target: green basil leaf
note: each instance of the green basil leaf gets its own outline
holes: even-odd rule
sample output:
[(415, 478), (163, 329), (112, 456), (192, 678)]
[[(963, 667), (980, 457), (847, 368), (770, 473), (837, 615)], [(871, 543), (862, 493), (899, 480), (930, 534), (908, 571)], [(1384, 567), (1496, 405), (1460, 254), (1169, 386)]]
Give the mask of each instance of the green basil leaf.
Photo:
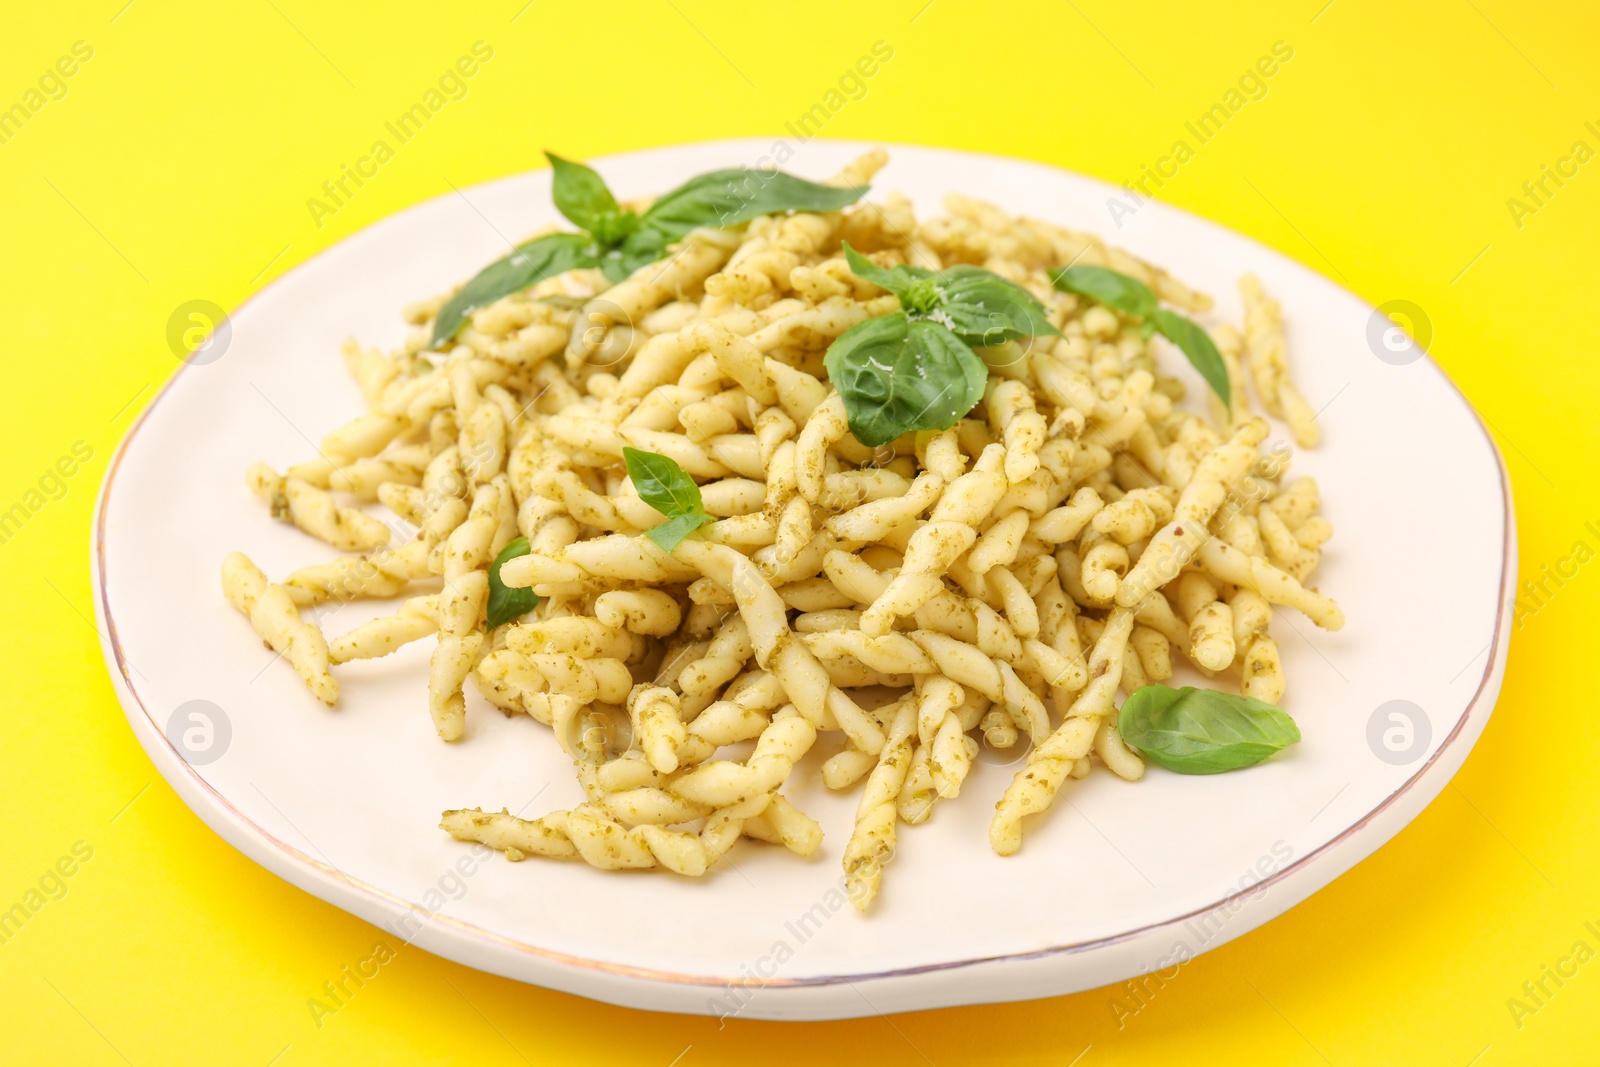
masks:
[(1149, 319), (1159, 305), (1158, 299), (1152, 290), (1136, 278), (1107, 268), (1095, 266), (1065, 267), (1050, 274), (1053, 284), (1058, 290), (1088, 297), (1126, 315), (1143, 320)]
[(867, 186), (843, 188), (816, 184), (780, 171), (754, 171), (747, 169), (726, 169), (700, 175), (658, 198), (643, 217), (645, 226), (657, 229), (669, 239), (677, 239), (697, 227), (730, 227), (763, 215), (790, 211), (835, 211), (856, 202), (867, 190)]
[(1196, 323), (1167, 309), (1157, 309), (1149, 320), (1161, 334), (1174, 343), (1207, 382), (1231, 415), (1231, 388), (1227, 366), (1208, 333)]
[(857, 276), (874, 284), (903, 299), (917, 281), (933, 277), (936, 272), (906, 264), (899, 264), (892, 268), (880, 268), (844, 241), (843, 247), (850, 270)]
[(1119, 730), (1123, 739), (1155, 763), (1182, 774), (1207, 774), (1224, 772), (1256, 764), (1302, 737), (1293, 720), (1278, 707), (1252, 698), (1192, 687), (1177, 689), (1155, 683), (1138, 689), (1126, 699), (1119, 714)]
[(666, 235), (651, 226), (643, 226), (627, 236), (620, 246), (606, 253), (600, 266), (606, 278), (614, 283), (624, 280), (641, 267), (665, 258), (669, 241)]
[(665, 552), (670, 552), (685, 538), (701, 526), (714, 521), (714, 516), (702, 512), (690, 514), (679, 515), (647, 531), (646, 536)]
[(676, 462), (660, 454), (624, 447), (623, 454), (629, 477), (640, 497), (669, 520), (647, 531), (647, 536), (665, 551), (669, 552), (691, 532), (716, 519), (705, 511), (698, 485)]
[[(555, 205), (562, 215), (588, 233), (601, 248), (614, 249), (640, 228), (641, 220), (637, 214), (620, 209), (614, 197), (599, 174), (585, 165), (569, 161), (546, 151), (553, 169), (552, 194)], [(600, 263), (610, 278), (609, 259)]]
[(993, 346), (1024, 336), (1057, 336), (1060, 332), (1050, 323), (1045, 307), (1027, 290), (982, 268), (962, 265), (939, 273), (933, 280), (942, 293), (942, 304), (930, 317), (934, 321), (944, 321), (959, 338), (971, 346)]
[(947, 328), (929, 321), (911, 321), (904, 311), (865, 320), (845, 332), (829, 346), (824, 363), (831, 381), (843, 399), (851, 432), (862, 443), (872, 448), (895, 439), (910, 430), (943, 429), (953, 425), (981, 399), (987, 379), (987, 366)]
[(626, 264), (623, 251), (619, 248), (607, 252), (602, 258), (600, 265), (600, 269), (604, 277), (614, 284), (619, 283), (627, 278), (632, 272)]
[(500, 625), (513, 620), (532, 610), (538, 603), (540, 598), (528, 587), (506, 587), (500, 579), (501, 566), (509, 560), (530, 554), (530, 545), (527, 537), (517, 537), (508, 543), (496, 557), (489, 569), (488, 579), (489, 587), (486, 629), (491, 631)]
[(547, 278), (575, 269), (599, 265), (600, 252), (587, 234), (552, 234), (535, 239), (517, 247), (513, 253), (483, 269), (449, 300), (436, 314), (430, 347), (437, 348), (455, 336), (471, 312), (513, 293), (519, 292)]
[(640, 216), (632, 212), (619, 210), (605, 213), (598, 217), (588, 229), (591, 235), (600, 246), (606, 248), (615, 248), (641, 227), (642, 221)]
[(581, 229), (591, 231), (603, 216), (621, 214), (618, 204), (604, 181), (598, 173), (584, 164), (573, 162), (546, 151), (546, 155), (552, 167), (552, 198), (557, 209), (562, 215)]
[(1042, 304), (1024, 289), (987, 270), (966, 264), (938, 272), (903, 264), (890, 268), (879, 267), (845, 243), (844, 252), (852, 273), (895, 294), (911, 321), (927, 320), (947, 327), (969, 346), (993, 346), (1023, 336), (1049, 336), (1058, 334)]
[(639, 497), (667, 517), (674, 517), (704, 510), (699, 486), (677, 463), (666, 456), (624, 446), (623, 455), (629, 476)]

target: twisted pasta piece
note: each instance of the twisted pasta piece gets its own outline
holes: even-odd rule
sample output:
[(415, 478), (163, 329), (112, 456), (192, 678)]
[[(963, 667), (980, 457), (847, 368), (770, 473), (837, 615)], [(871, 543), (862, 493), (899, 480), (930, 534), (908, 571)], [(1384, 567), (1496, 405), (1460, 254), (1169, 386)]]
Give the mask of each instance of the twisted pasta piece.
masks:
[(528, 657), (549, 653), (566, 653), (585, 660), (614, 659), (632, 662), (642, 658), (642, 644), (630, 633), (605, 624), (597, 618), (584, 616), (560, 616), (541, 620), (512, 623), (503, 631), (506, 643)]
[(1220, 671), (1232, 664), (1235, 654), (1232, 611), (1228, 604), (1219, 599), (1219, 585), (1209, 575), (1196, 571), (1186, 571), (1178, 580), (1177, 598), (1182, 613), (1189, 621), (1189, 653), (1194, 662), (1210, 671)]
[(396, 549), (383, 548), (367, 556), (345, 556), (329, 562), (300, 568), (289, 575), (283, 584), (298, 606), (309, 606), (329, 600), (346, 601), (365, 598), (384, 599), (400, 595), (412, 581), (428, 577), (429, 545), (418, 538)]
[(766, 357), (749, 341), (735, 333), (724, 323), (713, 320), (699, 323), (689, 330), (690, 340), (710, 351), (718, 367), (724, 375), (739, 383), (746, 393), (760, 404), (770, 406), (778, 402), (778, 391), (766, 367)]
[(682, 613), (678, 601), (667, 593), (652, 589), (638, 590), (615, 590), (603, 593), (596, 597), (594, 605), (595, 616), (606, 625), (646, 636), (664, 636), (674, 633), (681, 623)]
[(1242, 695), (1276, 705), (1281, 702), (1285, 686), (1285, 679), (1277, 644), (1269, 635), (1261, 633), (1252, 637), (1242, 654), (1242, 674), (1241, 691)]
[(411, 597), (392, 615), (376, 619), (361, 625), (328, 643), (330, 661), (336, 665), (357, 659), (378, 658), (389, 654), (406, 644), (437, 632), (439, 624), (438, 596)]
[(558, 858), (577, 858), (600, 869), (651, 869), (659, 866), (689, 877), (700, 877), (734, 844), (746, 819), (760, 812), (771, 799), (762, 795), (713, 814), (700, 834), (669, 830), (657, 825), (643, 824), (629, 828), (599, 804), (587, 803), (568, 811), (557, 810), (535, 820), (523, 820), (505, 811), (487, 814), (480, 809), (457, 809), (444, 812), (439, 826), (459, 840), (481, 842), (502, 851), (508, 859), (519, 860), (531, 855)]
[(849, 430), (843, 398), (836, 392), (830, 394), (811, 414), (802, 428), (796, 442), (795, 457), (795, 474), (799, 494), (809, 503), (817, 503), (822, 492), (827, 466), (827, 451), (846, 437)]
[(339, 690), (328, 669), (330, 660), (327, 644), (320, 630), (314, 625), (303, 620), (284, 586), (268, 583), (263, 573), (243, 553), (233, 552), (224, 559), (222, 570), (222, 582), (225, 596), (240, 613), (246, 616), (257, 633), (276, 652), (286, 657), (316, 697), (331, 707), (337, 701)]
[(828, 518), (822, 528), (843, 543), (868, 543), (880, 540), (905, 523), (913, 520), (938, 500), (947, 483), (938, 473), (927, 471), (917, 476), (903, 495), (874, 500)]
[(996, 567), (1008, 566), (1015, 561), (1030, 524), (1030, 515), (1025, 511), (1019, 509), (995, 521), (977, 539), (967, 559), (967, 565), (975, 574), (986, 575)]
[(1229, 404), (1226, 409), (1215, 396), (1207, 398), (1212, 420), (1229, 429), (1240, 420), (1249, 416), (1251, 411), (1243, 370), (1244, 337), (1230, 325), (1223, 324), (1210, 332), (1227, 372), (1229, 384)]
[(990, 426), (1002, 435), (1005, 448), (1004, 471), (1008, 482), (1014, 485), (1026, 481), (1040, 468), (1039, 452), (1046, 439), (1047, 426), (1044, 417), (1038, 413), (1028, 384), (1017, 380), (991, 381), (984, 401)]
[[(1113, 773), (1128, 781), (1136, 781), (1143, 777), (1144, 763), (1140, 756), (1128, 747), (1122, 739), (1115, 719), (1109, 718), (1100, 723), (1093, 742), (1094, 751)], [(1124, 662), (1130, 664), (1134, 660), (1130, 658)]]
[(1095, 512), (1089, 524), (1098, 532), (1111, 537), (1124, 546), (1146, 539), (1172, 517), (1177, 494), (1168, 486), (1133, 489), (1116, 501)]
[(299, 478), (280, 476), (263, 462), (252, 466), (247, 473), (247, 483), (254, 494), (268, 503), (273, 517), (289, 522), (303, 531), (343, 551), (350, 552), (369, 552), (382, 546), (390, 540), (390, 530), (376, 519), (356, 509), (339, 506), (329, 492)]
[(488, 701), (507, 714), (525, 714), (546, 725), (552, 725), (557, 722), (571, 723), (583, 708), (583, 704), (570, 694), (550, 694), (545, 678), (520, 654), (509, 647), (488, 652), (478, 662), (472, 674), (475, 684)]
[(473, 666), (483, 639), (479, 627), (487, 597), (487, 573), (480, 571), (471, 571), (448, 580), (439, 602), (439, 642), (430, 660), (429, 681), (429, 710), (440, 739), (451, 741), (460, 739), (464, 732), (465, 710), (462, 685)]
[(814, 854), (822, 842), (823, 832), (819, 824), (794, 806), (780, 794), (775, 794), (765, 809), (746, 819), (742, 828), (745, 835), (759, 840), (782, 845), (801, 857), (808, 857)]
[(1315, 413), (1290, 379), (1287, 361), (1281, 307), (1278, 302), (1267, 296), (1259, 280), (1252, 274), (1240, 279), (1239, 285), (1245, 306), (1245, 333), (1248, 344), (1250, 369), (1258, 393), (1269, 413), (1285, 418), (1301, 447), (1314, 447), (1320, 442), (1320, 432), (1315, 423)]
[(459, 449), (463, 471), (469, 483), (475, 486), (489, 481), (504, 470), (507, 458), (507, 422), (502, 409), (495, 403), (480, 403), (467, 417), (460, 431)]
[(969, 694), (960, 685), (941, 675), (932, 675), (921, 679), (918, 708), (918, 743), (929, 752), (927, 763), (930, 781), (939, 798), (951, 799), (957, 796), (977, 751), (977, 743), (966, 734), (977, 724), (980, 715), (987, 706), (987, 700), (975, 692)]
[(468, 516), (442, 543), (441, 572), (448, 581), (486, 566), (493, 559), (494, 543), (502, 525), (503, 495), (508, 485), (502, 477), (478, 485), (474, 491)]
[(718, 690), (740, 673), (752, 650), (749, 630), (741, 616), (735, 613), (726, 620), (713, 638), (704, 656), (684, 667), (678, 678), (679, 689), (686, 695), (694, 696)]
[(1070, 707), (1061, 725), (1030, 753), (1027, 762), (1007, 788), (990, 823), (990, 844), (1000, 855), (1013, 855), (1021, 846), (1023, 816), (1048, 809), (1065, 778), (1076, 762), (1090, 753), (1103, 717), (1111, 711), (1122, 673), (1125, 650), (1134, 625), (1134, 611), (1120, 607), (1112, 611), (1090, 655), (1089, 673), (1091, 680)]
[(1269, 602), (1297, 608), (1321, 628), (1331, 630), (1340, 630), (1344, 621), (1343, 613), (1333, 601), (1301, 585), (1296, 579), (1275, 567), (1262, 557), (1246, 555), (1217, 539), (1211, 539), (1201, 546), (1199, 553), (1202, 563), (1213, 574), (1225, 581), (1252, 589)]
[(1138, 655), (1144, 672), (1151, 681), (1164, 681), (1172, 676), (1170, 642), (1161, 632), (1146, 625), (1136, 624), (1129, 641)]
[(677, 752), (687, 739), (687, 732), (683, 723), (678, 695), (666, 687), (649, 685), (638, 685), (631, 690), (627, 699), (627, 709), (632, 721), (635, 739), (652, 767), (663, 774), (670, 774), (679, 768)]
[(876, 895), (881, 881), (883, 865), (893, 856), (897, 813), (896, 801), (905, 782), (911, 761), (917, 714), (915, 705), (906, 701), (901, 703), (888, 729), (887, 736), (858, 806), (854, 830), (846, 846), (844, 862), (847, 893), (856, 908), (864, 913)]

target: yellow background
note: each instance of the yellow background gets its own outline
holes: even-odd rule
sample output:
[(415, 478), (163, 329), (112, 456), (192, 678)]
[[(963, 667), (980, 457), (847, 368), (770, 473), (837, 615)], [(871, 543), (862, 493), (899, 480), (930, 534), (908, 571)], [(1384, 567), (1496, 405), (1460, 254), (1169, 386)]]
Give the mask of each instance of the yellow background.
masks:
[[(105, 673), (93, 631), (87, 553), (94, 494), (117, 440), (177, 363), (163, 336), (174, 307), (200, 297), (232, 308), (281, 272), (377, 219), (448, 189), (531, 168), (546, 145), (578, 158), (674, 142), (781, 132), (880, 39), (895, 55), (824, 132), (1021, 155), (1116, 181), (1135, 176), (1279, 39), (1295, 56), (1161, 194), (1347, 282), (1372, 303), (1403, 297), (1424, 307), (1435, 329), (1434, 354), (1493, 426), (1514, 478), (1524, 576), (1600, 539), (1596, 463), (1595, 249), (1600, 242), (1600, 163), (1591, 163), (1518, 228), (1505, 202), (1600, 122), (1594, 8), (1487, 0), (1304, 0), (1203, 5), (924, 0), (754, 5), (725, 0), (650, 0), (618, 6), (564, 0), (336, 5), (298, 0), (102, 0), (9, 9), (0, 41), (0, 107), (16, 101), (78, 40), (95, 53), (0, 153), (0, 282), (6, 375), (0, 431), (0, 510), (17, 501), (79, 439), (95, 458), (0, 551), (5, 738), (0, 744), (0, 908), (9, 906), (80, 839), (94, 856), (0, 953), (0, 1047), (7, 1062), (110, 1064), (624, 1063), (661, 1065), (855, 1061), (1112, 1065), (1157, 1062), (1307, 1064), (1572, 1064), (1597, 1062), (1600, 962), (1591, 962), (1518, 1027), (1506, 1001), (1600, 925), (1600, 779), (1594, 774), (1593, 619), (1600, 604), (1600, 567), (1583, 569), (1517, 632), (1499, 708), (1467, 766), (1422, 817), (1375, 856), (1279, 920), (1197, 960), (1119, 1030), (1107, 989), (1030, 1003), (801, 1026), (656, 1015), (617, 1009), (474, 972), (408, 947), (320, 1029), (305, 1004), (323, 983), (370, 952), (378, 931), (269, 875), (224, 844), (177, 800), (134, 742)], [(496, 50), (469, 88), (319, 230), (304, 203), (478, 39)]]

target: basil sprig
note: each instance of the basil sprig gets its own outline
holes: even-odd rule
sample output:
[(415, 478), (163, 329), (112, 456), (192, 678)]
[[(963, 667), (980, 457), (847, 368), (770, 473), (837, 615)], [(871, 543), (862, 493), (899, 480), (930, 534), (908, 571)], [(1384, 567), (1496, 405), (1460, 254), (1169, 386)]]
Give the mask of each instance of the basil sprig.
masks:
[(822, 186), (779, 171), (720, 170), (698, 176), (660, 197), (643, 214), (622, 210), (602, 178), (593, 169), (546, 152), (552, 167), (552, 199), (559, 212), (583, 232), (575, 234), (552, 234), (524, 243), (477, 275), (441, 308), (435, 319), (430, 347), (436, 348), (453, 338), (474, 310), (545, 279), (574, 269), (598, 267), (610, 282), (621, 282), (640, 267), (665, 257), (667, 246), (700, 226), (734, 226), (764, 215), (789, 211), (835, 211), (856, 202), (868, 188)]
[(1185, 774), (1211, 774), (1252, 766), (1300, 739), (1300, 732), (1291, 718), (1276, 706), (1248, 697), (1191, 687), (1177, 689), (1153, 683), (1139, 688), (1127, 698), (1121, 708), (1118, 726), (1123, 740), (1140, 751), (1145, 757), (1168, 769)]
[(552, 199), (557, 209), (563, 216), (593, 237), (597, 243), (607, 246), (620, 243), (638, 229), (638, 215), (621, 210), (613, 195), (597, 172), (583, 164), (572, 162), (547, 152), (552, 169)]
[(1231, 391), (1227, 366), (1206, 331), (1192, 320), (1160, 306), (1156, 294), (1144, 283), (1128, 275), (1104, 267), (1083, 266), (1063, 268), (1050, 273), (1053, 284), (1059, 290), (1084, 296), (1141, 322), (1145, 337), (1156, 331), (1175, 344), (1211, 387), (1231, 415)]
[(965, 264), (938, 272), (903, 264), (890, 268), (879, 267), (845, 243), (844, 250), (852, 273), (895, 294), (903, 310), (866, 320), (850, 328), (829, 346), (824, 362), (828, 375), (844, 402), (851, 433), (869, 448), (884, 444), (911, 430), (946, 429), (971, 410), (984, 393), (988, 367), (972, 349), (998, 345), (1019, 337), (1057, 335), (1044, 308), (1028, 291), (986, 270)]
[(488, 576), (489, 590), (487, 605), (487, 630), (492, 630), (502, 624), (513, 620), (532, 610), (541, 599), (528, 587), (507, 587), (501, 580), (500, 573), (502, 565), (509, 560), (530, 554), (531, 548), (527, 538), (519, 536), (508, 543), (496, 557), (490, 567)]
[(686, 537), (701, 526), (716, 520), (705, 511), (699, 486), (676, 462), (660, 454), (624, 447), (623, 454), (629, 477), (640, 498), (660, 512), (668, 520), (646, 531), (646, 536), (665, 552), (670, 552)]

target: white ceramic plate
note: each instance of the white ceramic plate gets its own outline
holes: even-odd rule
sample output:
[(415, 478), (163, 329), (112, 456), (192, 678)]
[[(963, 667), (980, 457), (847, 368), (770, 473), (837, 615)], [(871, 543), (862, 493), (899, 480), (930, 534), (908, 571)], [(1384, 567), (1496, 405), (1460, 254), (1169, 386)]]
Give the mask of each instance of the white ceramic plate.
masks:
[[(809, 784), (790, 795), (825, 825), (826, 841), (813, 862), (753, 842), (738, 845), (728, 865), (700, 881), (657, 873), (605, 874), (576, 863), (467, 861), (468, 848), (435, 829), (441, 809), (477, 805), (536, 814), (582, 800), (569, 766), (541, 725), (504, 718), (469, 692), (468, 739), (453, 746), (437, 741), (425, 707), (426, 641), (387, 659), (342, 668), (342, 707), (326, 711), (221, 598), (217, 570), (226, 551), (241, 548), (275, 577), (330, 551), (268, 517), (243, 484), (246, 466), (263, 459), (279, 467), (311, 455), (312, 442), (362, 409), (337, 352), (348, 335), (390, 348), (402, 339), (401, 305), (444, 289), (504, 252), (505, 240), (554, 221), (547, 171), (508, 178), (428, 201), (364, 230), (278, 279), (233, 316), (227, 349), (211, 363), (183, 367), (126, 437), (106, 479), (95, 527), (93, 566), (104, 651), (133, 729), (160, 771), (200, 817), (244, 853), (297, 886), (430, 951), (478, 968), (613, 1003), (657, 1010), (811, 1020), (1038, 997), (1086, 989), (1178, 962), (1277, 916), (1371, 853), (1417, 815), (1458, 769), (1489, 717), (1502, 676), (1515, 553), (1507, 480), (1489, 434), (1441, 371), (1354, 295), (1253, 241), (1154, 201), (1114, 226), (1106, 205), (1114, 187), (1036, 163), (901, 146), (874, 185), (907, 192), (927, 214), (950, 189), (1108, 237), (1217, 297), (1220, 319), (1239, 321), (1235, 278), (1253, 270), (1284, 303), (1296, 377), (1320, 416), (1326, 443), (1292, 468), (1316, 475), (1336, 533), (1315, 581), (1343, 605), (1349, 625), (1333, 635), (1288, 612), (1277, 627), (1302, 744), (1245, 773), (1190, 778), (1155, 769), (1135, 785), (1101, 771), (1069, 786), (1051, 814), (1032, 822), (1021, 854), (1001, 859), (987, 847), (987, 819), (1013, 768), (981, 762), (960, 796), (924, 826), (904, 828), (875, 909), (864, 918), (843, 902), (840, 857), (856, 800)], [(597, 164), (620, 196), (658, 191), (705, 169), (758, 164), (773, 142), (748, 139), (616, 155)], [(867, 146), (818, 140), (801, 146), (785, 169), (820, 179)], [(324, 614), (331, 635), (390, 609), (367, 603)]]

